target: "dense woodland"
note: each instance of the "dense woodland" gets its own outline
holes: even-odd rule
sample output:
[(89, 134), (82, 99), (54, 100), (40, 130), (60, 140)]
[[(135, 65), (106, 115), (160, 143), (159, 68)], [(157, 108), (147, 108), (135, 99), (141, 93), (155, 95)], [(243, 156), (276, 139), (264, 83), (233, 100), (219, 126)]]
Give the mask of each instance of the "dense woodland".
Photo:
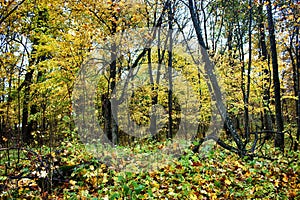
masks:
[[(290, 199), (300, 196), (299, 163), (300, 121), (300, 45), (299, 41), (300, 13), (300, 4), (298, 0), (229, 0), (138, 0), (134, 1), (116, 0), (10, 0), (1, 0), (0, 8), (0, 198), (7, 199), (81, 199), (147, 199), (152, 198), (184, 199), (277, 198)], [(183, 138), (190, 142), (174, 162), (151, 172), (132, 173), (119, 171), (85, 149), (86, 144), (103, 140), (112, 147), (133, 149), (138, 146), (145, 152), (159, 149)], [(215, 145), (205, 153), (202, 147), (207, 141), (214, 141)], [(96, 80), (88, 79), (96, 75)], [(125, 103), (128, 109), (122, 109)]]

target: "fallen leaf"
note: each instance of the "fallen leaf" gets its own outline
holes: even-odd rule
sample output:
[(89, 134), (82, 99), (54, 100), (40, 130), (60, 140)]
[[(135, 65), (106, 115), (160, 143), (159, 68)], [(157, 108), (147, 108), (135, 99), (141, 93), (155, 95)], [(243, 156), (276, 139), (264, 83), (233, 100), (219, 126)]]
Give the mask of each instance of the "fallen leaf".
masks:
[(231, 181), (228, 179), (226, 179), (225, 182), (226, 185), (231, 185)]

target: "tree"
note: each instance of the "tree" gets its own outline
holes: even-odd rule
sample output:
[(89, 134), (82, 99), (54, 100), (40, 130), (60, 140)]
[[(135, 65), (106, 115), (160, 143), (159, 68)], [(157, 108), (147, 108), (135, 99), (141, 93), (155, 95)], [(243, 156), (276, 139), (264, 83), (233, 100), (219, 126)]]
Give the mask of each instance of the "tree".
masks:
[(168, 0), (167, 5), (168, 3), (168, 16), (169, 34), (170, 34), (169, 39), (168, 58), (168, 80), (169, 84), (168, 93), (168, 132), (167, 137), (168, 139), (172, 138), (173, 133), (172, 132), (173, 119), (172, 118), (172, 98), (173, 94), (172, 89), (173, 91), (172, 74), (172, 70), (173, 56), (172, 58), (173, 50), (173, 35), (172, 37), (173, 31), (173, 15), (174, 15), (171, 1), (169, 0)]
[(283, 134), (284, 129), (282, 113), (281, 106), (281, 92), (279, 76), (278, 67), (278, 61), (276, 43), (275, 33), (275, 29), (273, 19), (272, 9), (272, 5), (270, 0), (266, 0), (267, 6), (268, 26), (269, 31), (269, 35), (271, 54), (272, 60), (273, 76), (273, 80), (275, 96), (276, 119), (277, 131), (278, 132), (275, 137), (275, 146), (280, 148), (283, 152), (284, 148), (284, 132)]
[(217, 143), (226, 148), (236, 152), (242, 157), (244, 156), (246, 152), (245, 152), (243, 143), (235, 129), (231, 120), (226, 113), (228, 113), (227, 112), (222, 100), (222, 95), (218, 83), (214, 74), (212, 70), (213, 68), (208, 55), (205, 44), (203, 40), (203, 39), (199, 22), (196, 13), (195, 7), (195, 3), (193, 0), (189, 0), (189, 4), (188, 5), (190, 12), (194, 28), (197, 36), (198, 42), (201, 47), (201, 52), (203, 57), (205, 72), (207, 75), (211, 85), (209, 87), (214, 99), (215, 99), (219, 112), (225, 123), (236, 144), (238, 149), (236, 149), (227, 145), (220, 140), (213, 137), (210, 139), (215, 139)]
[[(267, 49), (266, 38), (264, 22), (263, 7), (263, 2), (264, 1), (260, 0), (258, 4), (258, 19), (259, 37), (259, 41), (260, 53), (259, 55), (262, 61), (267, 61), (268, 65), (264, 65), (264, 81), (263, 88), (264, 86), (263, 97), (263, 108), (264, 106), (263, 113), (264, 111), (263, 128), (266, 130), (272, 131), (272, 122), (270, 110), (270, 84), (270, 80), (269, 73), (270, 75), (269, 66), (269, 55)], [(270, 137), (270, 134), (267, 136)]]

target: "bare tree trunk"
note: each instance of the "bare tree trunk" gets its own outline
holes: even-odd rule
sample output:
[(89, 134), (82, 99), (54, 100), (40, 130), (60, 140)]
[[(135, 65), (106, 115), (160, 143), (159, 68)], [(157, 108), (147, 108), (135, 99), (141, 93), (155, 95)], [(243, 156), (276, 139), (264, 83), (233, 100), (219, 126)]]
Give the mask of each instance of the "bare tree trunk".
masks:
[(252, 56), (252, 30), (251, 32), (252, 24), (252, 0), (249, 0), (249, 8), (250, 6), (249, 15), (249, 28), (248, 32), (249, 42), (249, 56), (248, 60), (247, 79), (247, 87), (245, 92), (244, 105), (245, 126), (245, 130), (246, 140), (244, 145), (246, 146), (246, 145), (249, 141), (250, 137), (250, 133), (249, 114), (249, 102), (250, 90), (251, 74)]
[(277, 130), (278, 134), (276, 134), (275, 139), (275, 147), (279, 147), (283, 152), (284, 149), (284, 132), (283, 134), (284, 127), (282, 114), (281, 103), (281, 97), (280, 84), (278, 68), (278, 64), (277, 51), (275, 35), (275, 29), (273, 19), (272, 9), (272, 5), (270, 0), (267, 0), (267, 12), (268, 20), (269, 36), (271, 51), (272, 58), (273, 76), (273, 80), (275, 95), (275, 106), (276, 114)]
[(107, 137), (109, 141), (112, 141), (112, 137), (111, 118), (111, 103), (109, 98), (109, 94), (107, 93), (103, 94), (102, 94), (101, 98), (102, 106), (102, 115), (104, 118), (104, 133)]
[[(110, 102), (115, 102), (118, 100), (112, 95), (116, 86), (117, 66), (117, 46), (114, 42), (110, 47), (110, 59), (111, 59), (109, 71), (108, 89), (107, 94), (102, 95), (102, 105), (104, 106), (102, 112), (103, 112), (104, 120), (104, 132), (107, 137), (112, 143), (113, 144), (117, 144), (118, 142), (118, 128), (117, 124), (118, 112), (117, 103), (114, 104), (115, 107), (112, 107), (112, 103)], [(117, 21), (117, 17), (118, 16), (114, 15), (112, 17), (116, 20), (112, 22), (111, 32), (110, 32), (113, 36), (117, 31), (117, 25), (115, 21)], [(113, 3), (111, 9), (113, 9), (114, 4), (114, 0)]]
[[(271, 131), (273, 130), (272, 123), (271, 115), (269, 107), (270, 103), (270, 81), (271, 81), (269, 76), (269, 55), (267, 49), (266, 42), (265, 37), (266, 39), (265, 32), (265, 27), (263, 21), (263, 2), (264, 1), (260, 0), (259, 5), (259, 19), (258, 23), (259, 29), (259, 42), (261, 51), (260, 58), (264, 61), (268, 60), (268, 66), (264, 66), (264, 75), (265, 77), (263, 83), (263, 89), (264, 87), (263, 96), (263, 101), (264, 111), (262, 125), (263, 123), (263, 129), (266, 130)], [(267, 138), (271, 137), (270, 132), (268, 136), (267, 134)]]
[[(206, 76), (210, 82), (208, 84), (213, 97), (216, 101), (216, 105), (219, 112), (235, 142), (239, 151), (237, 153), (242, 157), (246, 154), (243, 143), (234, 127), (232, 122), (230, 118), (228, 117), (226, 108), (223, 102), (222, 97), (221, 91), (219, 86), (215, 75), (214, 75), (212, 63), (210, 62), (208, 54), (206, 50), (206, 47), (202, 36), (200, 24), (198, 19), (197, 18), (193, 0), (189, 0), (189, 8), (194, 28), (195, 29), (199, 45), (202, 47), (201, 50), (202, 59), (204, 63), (204, 65)], [(234, 149), (224, 144), (220, 140), (216, 139), (217, 143), (228, 149)]]
[(152, 66), (151, 51), (150, 47), (148, 50), (148, 55), (147, 53), (148, 59), (148, 69), (150, 80), (152, 96), (152, 110), (150, 122), (150, 132), (153, 139), (157, 138), (156, 137), (157, 125), (157, 116), (156, 109), (155, 105), (157, 104), (158, 96), (157, 92), (157, 88), (154, 82)]
[(173, 30), (173, 25), (172, 27), (173, 20), (172, 5), (170, 0), (168, 2), (168, 9), (169, 7), (168, 14), (169, 32), (169, 40), (168, 59), (168, 81), (169, 85), (168, 92), (168, 132), (167, 137), (168, 139), (172, 138), (172, 127), (173, 123), (172, 114), (172, 91), (173, 87), (172, 78), (172, 62), (173, 56), (172, 58), (173, 48), (173, 40), (172, 36)]
[[(113, 103), (114, 102), (116, 101), (116, 97), (114, 97), (113, 92), (116, 86), (116, 61), (117, 57), (116, 52), (116, 44), (112, 44), (111, 49), (111, 55), (110, 74), (110, 79), (109, 77), (110, 83), (110, 91), (109, 89), (110, 95), (110, 99)], [(117, 144), (118, 142), (118, 128), (117, 124), (118, 116), (118, 106), (117, 102), (113, 108), (111, 102), (109, 105), (110, 112), (108, 112), (111, 124), (111, 139), (113, 140), (111, 140), (113, 144)]]
[(295, 89), (295, 95), (299, 97), (297, 98), (296, 102), (296, 106), (297, 124), (297, 137), (296, 135), (297, 141), (294, 147), (294, 150), (297, 151), (299, 145), (300, 139), (300, 50), (299, 33), (299, 27), (297, 27), (296, 30), (296, 65), (296, 69), (294, 69), (295, 77), (295, 83), (294, 81)]
[(23, 142), (28, 143), (29, 143), (32, 138), (31, 133), (31, 132), (28, 121), (29, 117), (29, 109), (30, 93), (31, 83), (32, 85), (33, 70), (29, 70), (25, 75), (25, 79), (23, 83), (24, 87), (25, 87), (24, 91), (24, 95), (22, 116), (22, 138)]

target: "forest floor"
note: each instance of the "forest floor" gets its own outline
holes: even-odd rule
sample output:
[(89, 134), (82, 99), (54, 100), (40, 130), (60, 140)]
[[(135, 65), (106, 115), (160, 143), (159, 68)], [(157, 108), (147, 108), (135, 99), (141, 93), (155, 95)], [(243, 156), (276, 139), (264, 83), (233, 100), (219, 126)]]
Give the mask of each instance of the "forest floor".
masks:
[(179, 159), (175, 159), (169, 164), (155, 170), (140, 172), (127, 172), (114, 170), (86, 151), (83, 145), (66, 142), (55, 151), (47, 147), (36, 149), (36, 151), (25, 149), (19, 151), (19, 161), (17, 157), (17, 150), (0, 151), (0, 199), (127, 199), (187, 199), (191, 200), (204, 199), (300, 199), (300, 156), (299, 152), (288, 153), (284, 156), (270, 150), (269, 155), (276, 160), (272, 161), (260, 158), (248, 159), (242, 159), (234, 154), (216, 146), (203, 154), (195, 154), (188, 150)]

